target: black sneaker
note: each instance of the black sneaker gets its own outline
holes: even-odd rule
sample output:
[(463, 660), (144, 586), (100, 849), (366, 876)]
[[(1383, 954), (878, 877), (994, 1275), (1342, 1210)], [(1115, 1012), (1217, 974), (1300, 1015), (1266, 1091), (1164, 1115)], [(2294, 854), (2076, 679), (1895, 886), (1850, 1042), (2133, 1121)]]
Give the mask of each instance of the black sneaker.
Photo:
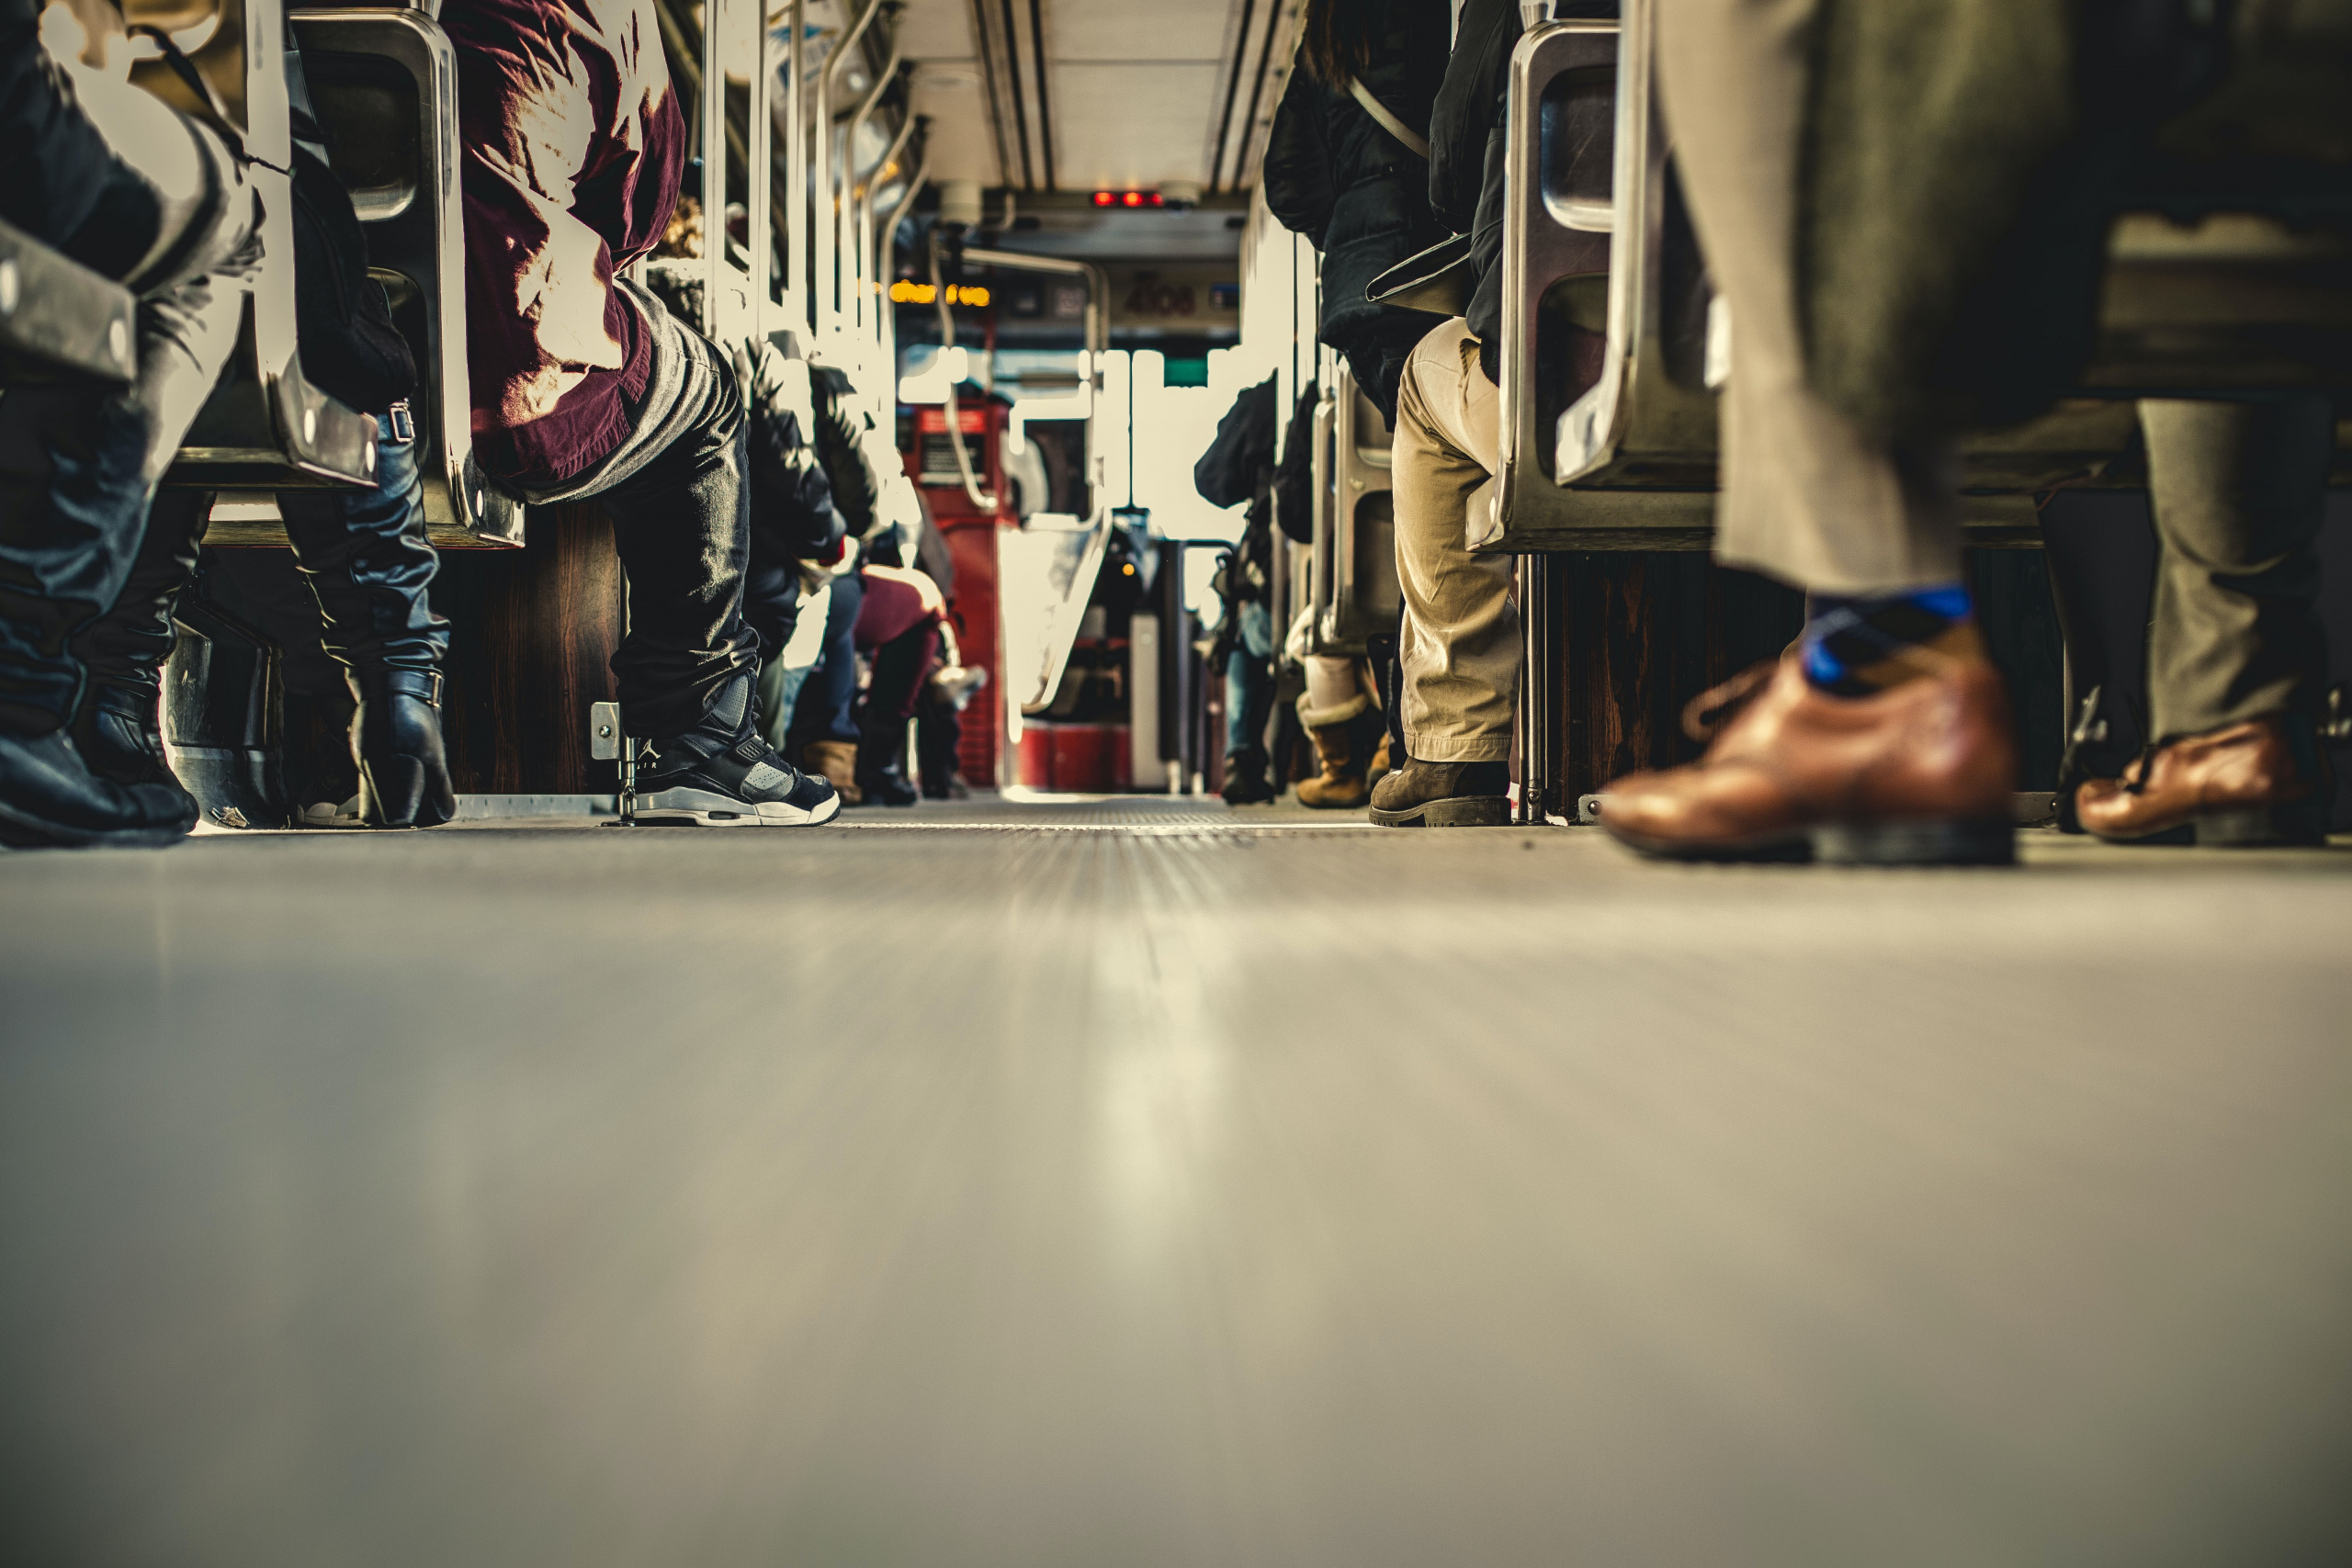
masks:
[(682, 756), (682, 765), (666, 768), (657, 760), (657, 771), (640, 782), (634, 819), (640, 823), (673, 823), (709, 826), (803, 826), (822, 824), (841, 811), (841, 797), (828, 781), (796, 770), (754, 733), (737, 741), (731, 748), (708, 757)]

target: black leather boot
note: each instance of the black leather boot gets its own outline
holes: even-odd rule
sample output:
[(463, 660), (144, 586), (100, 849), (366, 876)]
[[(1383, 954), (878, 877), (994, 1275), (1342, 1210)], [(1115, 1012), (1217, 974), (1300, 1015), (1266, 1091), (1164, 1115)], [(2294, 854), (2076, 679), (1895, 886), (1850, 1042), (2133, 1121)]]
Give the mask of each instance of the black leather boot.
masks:
[(452, 820), (457, 807), (440, 727), (441, 676), (435, 671), (377, 667), (351, 671), (348, 679), (358, 705), (351, 725), (352, 752), (359, 773), (361, 818), (368, 827), (427, 828)]
[(95, 773), (118, 784), (163, 783), (180, 785), (168, 765), (159, 716), (163, 672), (177, 637), (172, 616), (180, 594), (194, 574), (212, 495), (207, 491), (168, 491), (156, 494), (130, 571), (113, 604), (76, 639), (73, 649), (90, 676), (71, 729), (76, 748)]
[(907, 725), (892, 717), (875, 718), (870, 713), (862, 716), (863, 735), (857, 751), (856, 781), (861, 798), (851, 803), (910, 808), (922, 798), (920, 791), (907, 779), (903, 763)]
[(119, 784), (164, 784), (179, 786), (165, 759), (156, 693), (95, 682), (86, 694), (72, 729), (75, 747), (92, 771)]
[(62, 731), (29, 737), (0, 729), (0, 842), (15, 847), (160, 847), (176, 841), (193, 828), (197, 816), (196, 801), (175, 784), (153, 783), (122, 785), (94, 773)]

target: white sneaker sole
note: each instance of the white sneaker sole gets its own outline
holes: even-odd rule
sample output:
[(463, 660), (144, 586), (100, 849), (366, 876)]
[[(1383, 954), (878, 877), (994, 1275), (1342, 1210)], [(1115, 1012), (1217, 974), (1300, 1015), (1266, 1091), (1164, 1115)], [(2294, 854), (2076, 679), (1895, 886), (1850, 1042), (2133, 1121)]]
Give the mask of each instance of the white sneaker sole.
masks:
[(666, 823), (714, 827), (794, 827), (821, 825), (837, 816), (842, 804), (838, 793), (812, 811), (783, 802), (751, 803), (712, 792), (681, 788), (652, 793), (639, 798), (634, 819), (640, 823)]

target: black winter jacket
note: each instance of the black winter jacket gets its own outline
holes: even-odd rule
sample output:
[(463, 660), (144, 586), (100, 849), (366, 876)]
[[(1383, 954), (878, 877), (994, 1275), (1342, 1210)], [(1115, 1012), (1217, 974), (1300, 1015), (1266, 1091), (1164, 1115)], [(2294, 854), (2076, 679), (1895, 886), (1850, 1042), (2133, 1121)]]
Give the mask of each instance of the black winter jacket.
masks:
[(1310, 379), (1300, 389), (1283, 443), (1283, 453), (1272, 483), (1275, 520), (1282, 532), (1296, 543), (1312, 543), (1312, 454), (1314, 413), (1320, 396), (1318, 382)]
[[(1471, 261), (1477, 279), (1465, 315), (1467, 328), (1480, 342), (1480, 363), (1490, 379), (1498, 379), (1502, 231), (1507, 151), (1507, 102), (1510, 59), (1523, 29), (1517, 0), (1464, 0), (1451, 58), (1430, 118), (1430, 204), (1438, 220), (1453, 232), (1472, 235)], [(1570, 0), (1555, 6), (1555, 17), (1611, 17), (1619, 15), (1618, 0)]]
[(832, 367), (816, 366), (811, 370), (812, 391), (818, 425), (813, 441), (830, 483), (832, 500), (851, 535), (861, 537), (872, 528), (878, 497), (859, 449), (864, 418), (852, 407), (853, 387), (845, 372)]
[[(1417, 321), (1425, 331), (1430, 318), (1369, 303), (1364, 288), (1381, 272), (1444, 237), (1445, 230), (1431, 218), (1427, 197), (1428, 168), (1421, 157), (1380, 127), (1348, 93), (1325, 87), (1301, 63), (1295, 65), (1269, 136), (1261, 175), (1269, 208), (1284, 227), (1308, 237), (1323, 255), (1319, 341), (1347, 354), (1367, 333), (1396, 332), (1400, 318)], [(1409, 128), (1425, 129), (1444, 69), (1449, 16), (1448, 0), (1342, 0), (1374, 10), (1371, 60), (1360, 77), (1366, 89)]]
[(1269, 377), (1264, 382), (1243, 389), (1221, 421), (1211, 445), (1194, 465), (1196, 492), (1214, 506), (1226, 507), (1254, 501), (1271, 480), (1278, 415), (1276, 378)]
[(1472, 236), (1471, 260), (1476, 280), (1465, 317), (1468, 329), (1480, 342), (1480, 363), (1490, 379), (1498, 379), (1501, 274), (1500, 265), (1506, 158), (1506, 103), (1510, 57), (1522, 29), (1517, 0), (1464, 0), (1452, 56), (1432, 112), (1428, 195), (1434, 213), (1453, 231)]

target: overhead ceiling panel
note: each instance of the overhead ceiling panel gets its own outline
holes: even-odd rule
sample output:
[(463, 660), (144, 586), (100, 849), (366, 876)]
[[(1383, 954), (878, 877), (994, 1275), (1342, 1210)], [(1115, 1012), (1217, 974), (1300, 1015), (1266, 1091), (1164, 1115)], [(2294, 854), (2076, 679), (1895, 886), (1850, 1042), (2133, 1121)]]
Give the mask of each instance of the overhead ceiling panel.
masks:
[(1137, 188), (1187, 180), (1215, 190), (1240, 188), (1255, 183), (1255, 151), (1274, 107), (1301, 0), (910, 0), (902, 20), (905, 56), (917, 64), (916, 111), (933, 116), (931, 176), (1038, 189)]
[(1203, 146), (1209, 118), (1206, 107), (1219, 85), (1216, 61), (1146, 66), (1064, 61), (1056, 62), (1056, 103), (1061, 150), (1059, 171), (1065, 189), (1151, 188), (1172, 179), (1207, 184), (1206, 160)]

